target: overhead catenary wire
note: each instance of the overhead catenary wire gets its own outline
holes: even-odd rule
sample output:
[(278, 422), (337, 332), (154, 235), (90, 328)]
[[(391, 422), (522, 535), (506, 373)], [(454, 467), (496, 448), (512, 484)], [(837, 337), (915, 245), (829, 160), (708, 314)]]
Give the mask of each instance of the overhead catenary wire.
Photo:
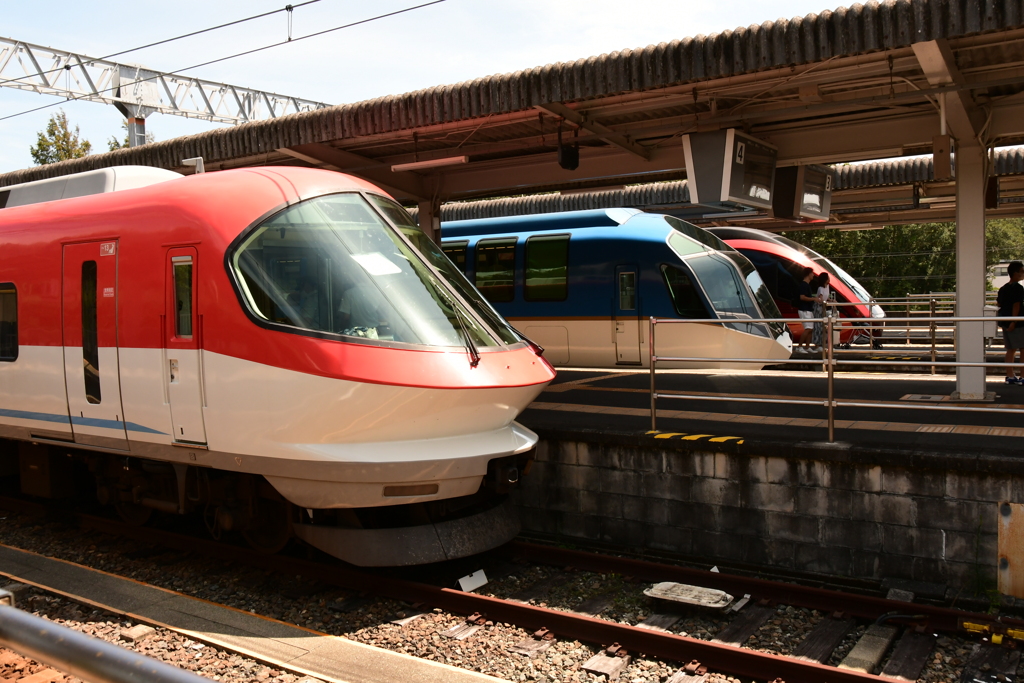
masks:
[[(180, 75), (184, 72), (277, 47), (294, 43), (348, 28), (369, 23), (445, 2), (447, 0), (432, 0), (428, 2), (327, 29), (295, 38), (274, 43), (182, 68), (139, 79), (135, 82), (143, 82), (167, 75)], [(86, 99), (86, 94), (69, 98), (63, 101), (49, 104), (1, 117), (0, 121), (6, 120), (61, 105), (65, 102)], [(112, 87), (88, 95), (100, 94), (115, 91), (117, 87)]]
[[(195, 31), (109, 54), (95, 59), (99, 61), (108, 60), (114, 57), (142, 50), (195, 36), (262, 18), (283, 12), (289, 12), (289, 37), (291, 30), (291, 12), (296, 8), (320, 2), (322, 0), (308, 0), (297, 4), (291, 4), (279, 9), (266, 12)], [(44, 76), (68, 69), (68, 64), (47, 71), (43, 71), (38, 74)], [(0, 79), (0, 85), (20, 80), (16, 78)]]

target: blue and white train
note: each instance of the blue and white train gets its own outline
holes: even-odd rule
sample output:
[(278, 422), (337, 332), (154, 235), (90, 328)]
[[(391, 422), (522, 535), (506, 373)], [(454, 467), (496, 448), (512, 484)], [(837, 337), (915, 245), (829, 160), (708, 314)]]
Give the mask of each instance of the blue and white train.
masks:
[(791, 357), (792, 341), (784, 324), (742, 322), (749, 319), (782, 317), (752, 263), (712, 234), (674, 217), (644, 213), (635, 209), (607, 209), (446, 222), (442, 224), (442, 249), (499, 312), (529, 338), (546, 349), (545, 358), (554, 365), (579, 367), (648, 366), (648, 316), (688, 319), (718, 319), (729, 322), (659, 325), (656, 341), (657, 355), (707, 359), (693, 362), (676, 363), (674, 367), (758, 369), (760, 364), (721, 362), (731, 358), (785, 359)]

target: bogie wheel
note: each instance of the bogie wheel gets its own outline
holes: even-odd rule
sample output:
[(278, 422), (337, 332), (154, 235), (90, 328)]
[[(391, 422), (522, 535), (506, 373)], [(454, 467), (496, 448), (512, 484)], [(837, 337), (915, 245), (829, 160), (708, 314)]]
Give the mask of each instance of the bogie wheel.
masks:
[(128, 502), (119, 502), (115, 504), (115, 508), (120, 518), (127, 524), (135, 526), (143, 526), (149, 521), (154, 509), (134, 503)]
[(283, 549), (291, 538), (292, 532), (288, 504), (282, 501), (269, 500), (264, 498), (258, 500), (257, 514), (247, 529), (241, 533), (251, 548), (261, 553), (274, 554)]

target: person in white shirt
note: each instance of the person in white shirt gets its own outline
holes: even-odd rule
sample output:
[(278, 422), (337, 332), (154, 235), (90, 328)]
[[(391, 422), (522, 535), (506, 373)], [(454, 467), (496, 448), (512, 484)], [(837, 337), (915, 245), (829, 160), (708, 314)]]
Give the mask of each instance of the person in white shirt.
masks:
[[(831, 295), (831, 291), (829, 283), (829, 273), (823, 271), (812, 281), (812, 286), (816, 287), (816, 294), (814, 299), (813, 314), (815, 318), (823, 318), (826, 314), (826, 304), (829, 300)], [(812, 352), (816, 353), (821, 352), (826, 344), (824, 323), (818, 322), (814, 324), (812, 338)]]

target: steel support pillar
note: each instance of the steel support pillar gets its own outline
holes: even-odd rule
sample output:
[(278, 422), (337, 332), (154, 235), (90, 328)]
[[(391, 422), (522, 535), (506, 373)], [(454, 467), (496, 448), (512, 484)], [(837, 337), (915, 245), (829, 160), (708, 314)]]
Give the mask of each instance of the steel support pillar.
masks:
[(146, 144), (145, 118), (139, 117), (131, 117), (127, 119), (128, 139), (129, 147), (134, 147)]
[[(956, 193), (956, 316), (983, 317), (986, 286), (986, 257), (984, 197), (985, 185), (985, 149), (978, 145), (958, 144), (955, 161)], [(958, 362), (985, 362), (983, 322), (963, 322), (956, 325), (956, 358)], [(957, 391), (960, 399), (981, 400), (985, 397), (985, 368), (957, 367)]]
[(436, 243), (440, 244), (441, 235), (440, 222), (440, 217), (441, 213), (439, 201), (424, 201), (418, 203), (419, 217), (419, 224), (424, 233)]

